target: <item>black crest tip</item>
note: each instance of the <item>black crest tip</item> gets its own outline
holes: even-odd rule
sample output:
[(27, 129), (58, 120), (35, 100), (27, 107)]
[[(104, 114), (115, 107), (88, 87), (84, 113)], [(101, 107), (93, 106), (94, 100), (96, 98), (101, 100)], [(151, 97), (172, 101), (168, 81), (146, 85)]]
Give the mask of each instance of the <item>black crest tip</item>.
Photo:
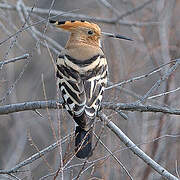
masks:
[(53, 23), (56, 23), (56, 21), (51, 19), (50, 18), (49, 23), (55, 24)]

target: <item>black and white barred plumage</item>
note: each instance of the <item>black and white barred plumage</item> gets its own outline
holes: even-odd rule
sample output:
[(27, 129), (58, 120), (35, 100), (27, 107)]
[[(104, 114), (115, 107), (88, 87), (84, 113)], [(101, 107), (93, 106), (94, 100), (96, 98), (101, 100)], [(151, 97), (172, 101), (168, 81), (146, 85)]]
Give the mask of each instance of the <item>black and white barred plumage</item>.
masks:
[[(57, 70), (58, 86), (61, 91), (63, 99), (65, 103), (65, 107), (70, 114), (79, 126), (76, 131), (76, 147), (80, 143), (79, 139), (83, 139), (87, 131), (88, 133), (87, 138), (89, 142), (85, 141), (84, 144), (84, 149), (85, 153), (83, 153), (83, 148), (77, 152), (77, 156), (82, 157), (82, 158), (86, 157), (86, 148), (90, 152), (91, 146), (92, 137), (91, 126), (93, 123), (101, 104), (104, 88), (107, 82), (107, 63), (105, 58), (103, 54), (97, 54), (90, 58), (82, 61), (75, 59), (70, 56), (66, 54), (61, 54), (57, 60)], [(80, 130), (83, 137), (78, 137), (80, 136)]]

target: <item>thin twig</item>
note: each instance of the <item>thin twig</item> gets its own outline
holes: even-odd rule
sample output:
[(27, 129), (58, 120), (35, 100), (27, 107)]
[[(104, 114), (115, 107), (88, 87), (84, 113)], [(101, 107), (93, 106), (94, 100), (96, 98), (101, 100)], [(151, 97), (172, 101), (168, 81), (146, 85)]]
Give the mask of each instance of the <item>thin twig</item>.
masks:
[[(57, 137), (55, 130), (55, 128), (53, 124), (53, 123), (49, 110), (49, 109), (47, 105), (46, 111), (48, 116), (48, 120), (50, 125), (50, 127), (52, 131), (53, 136), (56, 141), (58, 140)], [(43, 94), (46, 101), (47, 103), (46, 87), (45, 89), (44, 77), (42, 73), (41, 78), (42, 82)]]
[[(27, 132), (28, 141), (29, 141), (31, 146), (37, 151), (35, 152), (40, 152), (39, 148), (38, 147), (34, 142), (32, 138), (30, 130)], [(42, 155), (42, 158), (45, 163), (51, 172), (53, 171), (53, 169), (49, 163), (48, 162), (48, 161), (44, 155)]]
[(132, 180), (133, 180), (133, 178), (129, 172), (123, 164), (113, 153), (112, 151), (111, 153), (111, 151), (101, 140), (94, 132), (94, 135), (98, 140), (102, 146), (106, 149), (115, 160), (125, 171), (128, 177)]
[(180, 59), (174, 59), (176, 60), (172, 60), (167, 63), (165, 63), (156, 68), (145, 74), (140, 76), (134, 77), (125, 81), (111, 85), (108, 87), (104, 89), (107, 90), (114, 88), (118, 86), (121, 86), (125, 84), (134, 82), (141, 79), (149, 77), (150, 75), (154, 75), (153, 74), (158, 72), (164, 68), (164, 66), (168, 65), (175, 62), (180, 61)]
[[(180, 136), (180, 135), (176, 134), (178, 135), (172, 135), (167, 134), (163, 135), (159, 137), (149, 140), (148, 141), (135, 144), (135, 146), (138, 146), (139, 147), (143, 145), (155, 142), (166, 138), (179, 138)], [(101, 161), (109, 158), (110, 157), (111, 157), (110, 153), (109, 155), (99, 158), (90, 162), (87, 163), (95, 163), (99, 161)], [(130, 147), (124, 147), (120, 149), (113, 152), (113, 154), (119, 153), (129, 149), (129, 148), (133, 148), (134, 146)]]
[(33, 162), (41, 157), (47, 153), (50, 152), (56, 148), (59, 144), (59, 143), (63, 143), (66, 142), (67, 138), (73, 134), (71, 134), (65, 137), (59, 142), (59, 141), (54, 143), (47, 147), (37, 153), (33, 155), (21, 162), (11, 169), (7, 170), (0, 170), (0, 174), (6, 174), (13, 173), (17, 172), (19, 168), (23, 167)]
[(165, 113), (169, 114), (180, 115), (180, 110), (161, 106), (147, 105), (137, 104), (133, 103), (129, 104), (119, 103), (108, 102), (104, 102), (102, 105), (103, 108), (107, 109), (111, 109), (117, 111), (118, 109), (122, 110), (131, 111), (148, 112), (158, 112)]
[(123, 19), (123, 18), (133, 14), (134, 13), (141, 10), (142, 9), (146, 6), (154, 1), (155, 0), (148, 0), (146, 1), (142, 4), (141, 4), (138, 6), (128, 11), (127, 11), (119, 16), (118, 15), (118, 19)]
[(166, 73), (161, 77), (162, 78), (158, 80), (151, 88), (144, 96), (140, 98), (141, 99), (136, 102), (138, 103), (144, 103), (151, 93), (155, 91), (161, 84), (161, 83), (167, 79), (176, 69), (180, 63), (180, 59), (177, 59), (176, 63), (170, 67)]
[(180, 179), (180, 176), (178, 170), (178, 161), (176, 159), (175, 163), (176, 173), (178, 178)]
[(171, 93), (173, 93), (180, 90), (180, 87), (179, 87), (175, 89), (170, 91), (159, 94), (146, 98), (149, 100), (149, 99), (153, 99), (159, 97), (167, 95)]
[[(158, 22), (154, 22), (148, 21), (150, 22), (144, 22), (130, 21), (120, 20), (117, 22), (117, 18), (107, 18), (97, 17), (89, 16), (82, 14), (76, 14), (71, 12), (75, 11), (77, 10), (70, 11), (68, 12), (53, 10), (52, 9), (51, 14), (55, 17), (59, 16), (63, 17), (67, 17), (75, 19), (82, 19), (99, 22), (102, 23), (114, 24), (118, 23), (118, 24), (126, 26), (130, 26), (141, 27), (148, 26), (157, 25), (160, 23)], [(33, 11), (34, 13), (45, 14), (49, 14), (49, 9), (34, 8)], [(39, 21), (30, 25), (27, 27), (20, 29), (20, 33), (21, 32), (31, 27), (32, 26), (37, 25), (41, 23), (43, 23), (47, 21), (47, 19), (45, 20)], [(12, 5), (9, 5), (5, 6), (4, 4), (0, 3), (0, 8), (12, 10), (16, 10), (16, 7)], [(7, 38), (0, 42), (0, 45), (8, 40), (13, 37), (14, 37), (15, 34), (12, 34)], [(27, 11), (30, 11), (31, 9), (30, 7), (26, 6)], [(51, 18), (53, 18), (52, 16)]]
[(111, 10), (115, 13), (115, 15), (119, 16), (119, 11), (111, 5), (108, 1), (104, 0), (99, 0), (100, 4), (101, 3), (106, 7)]
[(123, 18), (133, 14), (134, 13), (141, 10), (142, 9), (149, 4), (153, 2), (153, 0), (148, 0), (136, 7), (121, 14), (120, 14), (119, 10), (113, 7), (108, 1), (104, 0), (99, 0), (104, 6), (113, 11), (116, 16), (117, 16), (117, 21), (116, 19), (117, 23), (120, 19), (124, 19)]
[[(3, 30), (6, 35), (9, 36), (11, 35), (11, 33), (5, 26), (2, 22), (0, 22), (0, 26), (1, 30)], [(16, 31), (17, 31), (17, 29), (13, 23), (9, 23), (8, 25), (9, 25), (12, 31), (12, 29)], [(17, 47), (21, 50), (23, 51), (24, 50), (22, 46), (17, 42), (16, 43)], [(4, 17), (5, 20), (7, 20), (7, 17)], [(8, 22), (9, 22), (9, 21), (8, 20)]]
[[(16, 36), (20, 33), (26, 30), (27, 30), (33, 26), (38, 25), (42, 23), (46, 23), (48, 20), (47, 19), (43, 19), (43, 20), (38, 21), (32, 24), (27, 26), (27, 27), (22, 26), (18, 31), (10, 35), (6, 38), (0, 42), (0, 46), (7, 41)], [(65, 12), (62, 14), (55, 14), (57, 15), (50, 17), (53, 18), (54, 18), (58, 16), (62, 16), (68, 13), (73, 12), (78, 10), (76, 9), (71, 11)]]
[[(30, 17), (30, 14), (28, 14), (26, 7), (23, 1), (24, 0), (18, 0), (16, 6), (17, 11), (21, 21), (24, 25), (24, 27), (28, 27), (29, 24), (32, 24)], [(35, 33), (33, 32), (35, 29), (35, 27), (33, 26), (29, 28), (28, 31), (31, 35), (34, 40), (39, 41), (39, 39)], [(40, 49), (38, 45), (37, 50), (40, 55)], [(34, 6), (35, 8), (35, 5)], [(32, 14), (32, 11), (31, 12)]]
[(21, 179), (16, 176), (12, 174), (7, 174), (13, 178), (13, 180), (15, 179), (16, 180), (23, 180)]
[(4, 102), (6, 100), (7, 96), (9, 96), (12, 92), (16, 85), (19, 81), (23, 75), (28, 66), (28, 65), (30, 61), (30, 57), (28, 57), (26, 63), (25, 63), (23, 68), (22, 69), (22, 70), (19, 74), (16, 80), (15, 81), (7, 91), (2, 99), (0, 99), (0, 103)]
[(1, 67), (1, 66), (9, 63), (15, 62), (20, 60), (27, 59), (29, 56), (29, 54), (24, 54), (24, 55), (10, 59), (9, 60), (0, 62), (0, 69)]
[(129, 147), (130, 150), (140, 158), (148, 165), (150, 166), (163, 177), (169, 180), (177, 180), (179, 179), (170, 173), (165, 169), (157, 163), (147, 155), (138, 147), (118, 128), (112, 121), (109, 121), (105, 114), (101, 113), (100, 113), (98, 114), (101, 119), (101, 120), (106, 122), (106, 126), (111, 129), (112, 132), (128, 147)]

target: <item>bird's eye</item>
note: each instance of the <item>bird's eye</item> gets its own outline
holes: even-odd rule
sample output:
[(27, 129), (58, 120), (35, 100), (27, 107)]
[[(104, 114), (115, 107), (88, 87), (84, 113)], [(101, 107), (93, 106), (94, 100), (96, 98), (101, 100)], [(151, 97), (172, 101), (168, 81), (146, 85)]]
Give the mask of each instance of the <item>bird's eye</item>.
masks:
[(90, 35), (92, 35), (94, 32), (91, 30), (89, 30), (88, 33)]

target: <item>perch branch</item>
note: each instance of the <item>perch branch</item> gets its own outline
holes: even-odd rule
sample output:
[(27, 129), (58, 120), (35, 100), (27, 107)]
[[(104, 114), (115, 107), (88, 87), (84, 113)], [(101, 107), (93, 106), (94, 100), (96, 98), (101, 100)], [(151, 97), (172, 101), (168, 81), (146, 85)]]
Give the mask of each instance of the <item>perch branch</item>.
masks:
[[(177, 180), (177, 178), (171, 174), (154, 161), (148, 156), (131, 141), (113, 122), (109, 122), (104, 114), (100, 113), (99, 112), (99, 117), (109, 123), (105, 124), (125, 143), (125, 145), (129, 148), (142, 159), (149, 165), (164, 177), (171, 180)], [(62, 101), (48, 100), (50, 101), (43, 101), (29, 102), (16, 104), (8, 105), (0, 107), (0, 114), (5, 113), (3, 114), (7, 114), (9, 113), (28, 110), (43, 109), (48, 108), (52, 109), (62, 108)], [(20, 163), (13, 168), (9, 170), (0, 170), (0, 174), (4, 174), (17, 172), (18, 169), (30, 163), (39, 158), (46, 153), (49, 152), (55, 148), (56, 148), (59, 143), (57, 142), (35, 154), (29, 158)], [(109, 108), (111, 109), (119, 107), (124, 107), (124, 111), (125, 110), (127, 109), (125, 104), (118, 104), (115, 106), (111, 103), (103, 103), (103, 107)], [(139, 107), (142, 111), (141, 107), (143, 107), (143, 105), (129, 105), (130, 107), (134, 106)], [(180, 116), (180, 109), (178, 113)], [(133, 109), (128, 109), (131, 110)]]
[[(54, 100), (49, 100), (47, 101), (38, 101), (28, 102), (13, 104), (8, 105), (0, 106), (0, 115), (8, 114), (23, 111), (32, 110), (34, 111), (38, 109), (47, 109), (45, 108), (54, 109), (61, 109), (62, 107), (63, 102), (62, 100), (58, 101)], [(147, 105), (131, 103), (127, 104), (123, 103), (104, 102), (102, 104), (102, 108), (109, 109), (117, 111), (120, 110), (131, 111), (150, 112), (158, 112), (176, 115), (180, 115), (180, 110), (178, 109), (170, 108), (161, 106)]]
[(101, 105), (106, 109), (109, 109), (117, 111), (118, 110), (134, 111), (145, 112), (158, 112), (170, 114), (176, 115), (180, 115), (180, 110), (161, 106), (155, 105), (157, 106), (151, 105), (146, 105), (131, 103), (132, 104), (128, 103), (130, 104), (119, 103), (105, 102)]

